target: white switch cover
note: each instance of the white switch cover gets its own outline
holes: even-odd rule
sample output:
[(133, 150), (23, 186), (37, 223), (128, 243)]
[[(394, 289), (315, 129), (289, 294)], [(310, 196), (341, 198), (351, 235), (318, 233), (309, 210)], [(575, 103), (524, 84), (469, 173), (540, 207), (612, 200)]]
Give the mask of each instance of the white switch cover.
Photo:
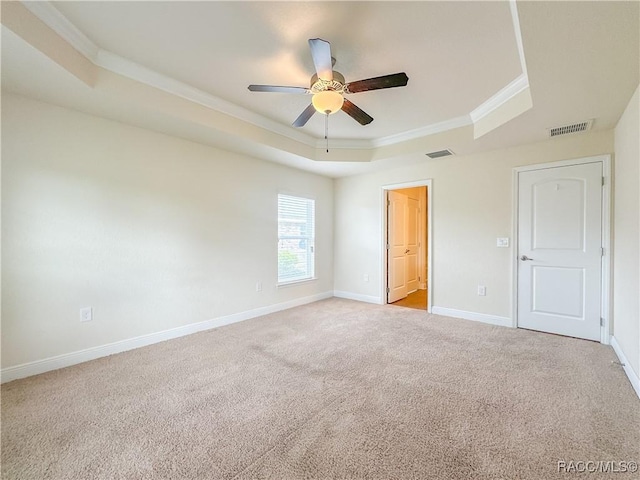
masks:
[(81, 322), (85, 322), (92, 321), (92, 307), (86, 307), (80, 309), (80, 320)]
[(499, 247), (504, 248), (509, 247), (509, 238), (507, 237), (498, 237), (497, 240), (497, 247)]
[(486, 296), (486, 287), (481, 285), (478, 286), (477, 294), (480, 296)]
[(263, 282), (259, 281), (257, 282), (256, 283), (256, 292), (261, 292), (262, 290), (262, 283)]
[(363, 274), (363, 281), (365, 282), (369, 282), (369, 275), (367, 274)]

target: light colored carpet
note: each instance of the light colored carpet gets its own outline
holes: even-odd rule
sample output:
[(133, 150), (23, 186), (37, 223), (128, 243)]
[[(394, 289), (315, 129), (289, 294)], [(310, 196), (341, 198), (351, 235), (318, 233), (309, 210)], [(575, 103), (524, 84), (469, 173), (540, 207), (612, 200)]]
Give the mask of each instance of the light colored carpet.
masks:
[[(331, 299), (3, 385), (2, 389), (2, 477), (8, 479), (247, 479), (251, 478), (528, 479), (575, 478), (570, 474), (557, 474), (557, 461), (640, 460), (640, 403), (609, 347), (581, 340), (430, 315), (417, 310)], [(603, 478), (631, 478), (626, 473)]]
[(391, 305), (423, 310), (427, 310), (427, 289), (423, 290), (417, 290), (411, 293), (406, 297), (393, 303)]

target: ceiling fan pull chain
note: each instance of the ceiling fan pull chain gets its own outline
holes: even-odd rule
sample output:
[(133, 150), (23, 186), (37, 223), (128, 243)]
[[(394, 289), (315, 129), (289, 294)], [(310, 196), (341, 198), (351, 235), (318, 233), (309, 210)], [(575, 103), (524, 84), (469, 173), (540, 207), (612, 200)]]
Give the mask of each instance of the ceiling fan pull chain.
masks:
[(328, 110), (325, 114), (325, 131), (326, 149), (327, 154), (329, 151), (328, 129), (328, 120), (330, 112)]

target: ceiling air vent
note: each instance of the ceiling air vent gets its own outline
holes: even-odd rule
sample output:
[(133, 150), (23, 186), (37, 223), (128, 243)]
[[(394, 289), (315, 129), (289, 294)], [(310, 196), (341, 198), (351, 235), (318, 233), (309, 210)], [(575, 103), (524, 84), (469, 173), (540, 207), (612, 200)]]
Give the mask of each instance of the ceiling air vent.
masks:
[(436, 151), (428, 153), (426, 153), (427, 156), (433, 159), (438, 158), (449, 156), (454, 154), (451, 150), (446, 149), (444, 150)]
[(549, 137), (553, 137), (557, 136), (577, 133), (586, 131), (590, 129), (593, 123), (593, 119), (577, 123), (549, 128), (547, 129)]

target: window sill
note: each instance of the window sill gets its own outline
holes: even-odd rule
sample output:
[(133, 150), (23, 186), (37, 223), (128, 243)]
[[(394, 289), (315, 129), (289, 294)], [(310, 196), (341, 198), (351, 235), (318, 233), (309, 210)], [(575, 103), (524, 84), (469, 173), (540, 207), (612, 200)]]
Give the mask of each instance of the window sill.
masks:
[(318, 281), (317, 277), (312, 277), (314, 278), (309, 278), (300, 280), (296, 280), (292, 281), (279, 283), (277, 284), (277, 288), (284, 288), (298, 285)]

